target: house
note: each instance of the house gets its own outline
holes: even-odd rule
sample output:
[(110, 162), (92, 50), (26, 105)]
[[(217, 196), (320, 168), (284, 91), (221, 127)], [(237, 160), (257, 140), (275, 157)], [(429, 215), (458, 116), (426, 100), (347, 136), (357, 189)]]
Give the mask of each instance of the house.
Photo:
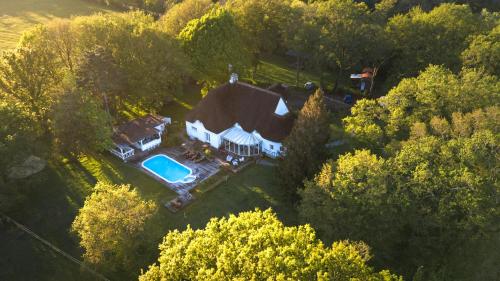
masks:
[(215, 148), (221, 148), (229, 152), (242, 156), (255, 156), (263, 154), (273, 158), (280, 156), (284, 152), (283, 141), (290, 133), (294, 121), (284, 98), (281, 94), (238, 81), (236, 76), (232, 76), (230, 82), (212, 90), (186, 115), (186, 132), (189, 137), (209, 144)]
[(135, 150), (146, 151), (156, 148), (161, 144), (162, 139), (162, 135), (165, 131), (166, 125), (171, 123), (171, 119), (169, 118), (153, 114), (150, 114), (130, 121), (121, 125), (115, 129), (112, 138), (114, 145), (109, 151), (124, 161), (131, 157), (135, 154)]

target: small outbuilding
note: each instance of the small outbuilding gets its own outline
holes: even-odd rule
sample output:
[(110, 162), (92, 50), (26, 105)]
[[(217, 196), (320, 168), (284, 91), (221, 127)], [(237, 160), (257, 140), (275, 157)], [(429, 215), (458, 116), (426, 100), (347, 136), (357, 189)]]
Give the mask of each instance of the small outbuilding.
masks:
[(130, 121), (121, 125), (115, 129), (112, 138), (114, 145), (114, 147), (110, 149), (110, 152), (125, 161), (135, 155), (135, 150), (146, 151), (159, 147), (162, 141), (162, 136), (165, 132), (166, 126), (172, 122), (170, 118), (154, 114), (149, 114), (147, 115)]

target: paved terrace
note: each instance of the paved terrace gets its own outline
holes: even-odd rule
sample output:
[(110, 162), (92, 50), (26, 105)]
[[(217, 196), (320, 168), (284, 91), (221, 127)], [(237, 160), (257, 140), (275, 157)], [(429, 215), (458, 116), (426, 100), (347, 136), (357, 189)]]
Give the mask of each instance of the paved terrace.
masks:
[[(182, 194), (193, 189), (201, 182), (215, 174), (220, 170), (220, 162), (214, 160), (212, 161), (206, 160), (196, 163), (185, 158), (182, 154), (183, 152), (181, 148), (175, 147), (164, 148), (164, 146), (145, 153), (141, 153), (135, 156), (135, 158), (129, 162), (142, 171), (168, 187), (172, 190), (179, 194)], [(192, 169), (193, 173), (196, 177), (196, 180), (190, 183), (174, 183), (176, 184), (169, 183), (142, 168), (141, 163), (146, 159), (157, 154), (165, 154), (186, 166)]]

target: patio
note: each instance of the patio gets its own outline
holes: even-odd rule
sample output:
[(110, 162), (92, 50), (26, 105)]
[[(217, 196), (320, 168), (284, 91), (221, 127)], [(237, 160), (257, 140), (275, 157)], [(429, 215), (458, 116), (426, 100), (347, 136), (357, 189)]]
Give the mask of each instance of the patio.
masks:
[[(194, 189), (197, 185), (220, 171), (220, 163), (215, 160), (210, 160), (206, 159), (202, 161), (196, 161), (190, 160), (183, 156), (184, 150), (178, 147), (170, 147), (168, 148), (160, 147), (148, 153), (143, 154), (138, 157), (136, 156), (131, 163), (139, 169), (176, 192), (177, 194), (182, 195)], [(157, 176), (142, 168), (141, 163), (146, 159), (157, 154), (164, 154), (174, 159), (178, 162), (192, 169), (193, 173), (196, 177), (195, 181), (188, 183), (169, 183), (165, 181)]]

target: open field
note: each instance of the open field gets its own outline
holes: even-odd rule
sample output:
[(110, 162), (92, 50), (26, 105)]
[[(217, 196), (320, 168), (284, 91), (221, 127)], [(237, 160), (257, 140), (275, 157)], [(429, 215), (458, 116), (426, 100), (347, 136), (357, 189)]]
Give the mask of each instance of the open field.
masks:
[(87, 15), (97, 12), (109, 12), (109, 9), (81, 0), (0, 0), (0, 50), (9, 49), (14, 48), (23, 32), (37, 24), (47, 22), (53, 19), (62, 18), (70, 18), (74, 16)]

